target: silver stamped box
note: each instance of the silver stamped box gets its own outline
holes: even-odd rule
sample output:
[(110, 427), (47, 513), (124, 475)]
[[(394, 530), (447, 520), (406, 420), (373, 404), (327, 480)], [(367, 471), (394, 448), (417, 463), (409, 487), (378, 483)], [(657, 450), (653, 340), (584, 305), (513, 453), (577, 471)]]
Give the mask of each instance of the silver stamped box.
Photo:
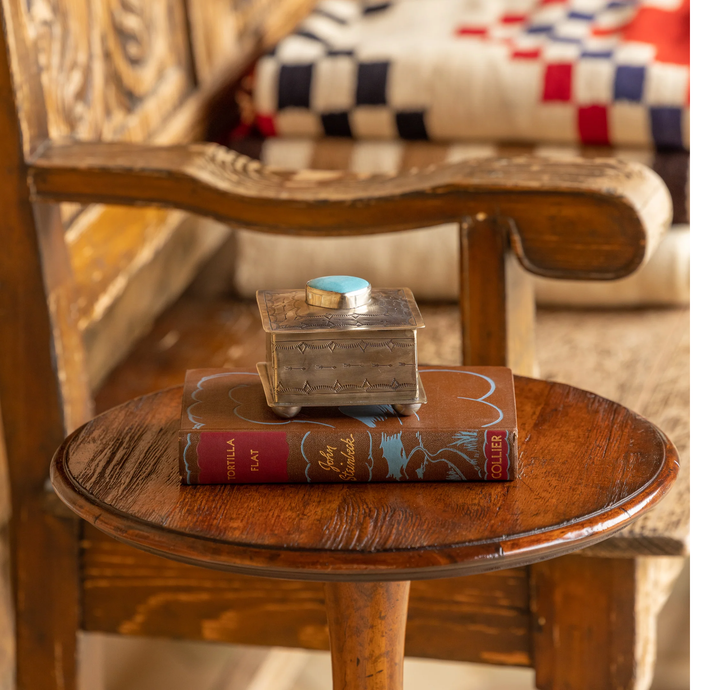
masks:
[(279, 416), (292, 417), (304, 406), (335, 406), (385, 404), (394, 405), (400, 413), (409, 414), (427, 400), (417, 370), (417, 330), (425, 325), (411, 291), (406, 288), (387, 288), (373, 289), (367, 284), (369, 300), (360, 306), (333, 308), (308, 304), (309, 289), (257, 291), (257, 299), (264, 330), (267, 334), (267, 361), (258, 364), (268, 403)]

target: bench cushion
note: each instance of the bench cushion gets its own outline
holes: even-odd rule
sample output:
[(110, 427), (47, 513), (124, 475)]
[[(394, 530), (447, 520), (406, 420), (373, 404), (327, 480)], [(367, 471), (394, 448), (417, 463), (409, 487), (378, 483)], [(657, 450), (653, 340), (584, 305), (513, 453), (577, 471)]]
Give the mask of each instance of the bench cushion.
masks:
[[(291, 169), (348, 170), (358, 173), (390, 173), (476, 157), (526, 155), (539, 155), (547, 157), (604, 156), (636, 161), (652, 167), (663, 179), (671, 191), (674, 207), (673, 226), (647, 264), (633, 275), (618, 281), (572, 281), (535, 278), (538, 304), (566, 304), (590, 306), (627, 306), (687, 304), (689, 297), (689, 236), (687, 194), (689, 154), (681, 152), (657, 152), (632, 149), (562, 146), (504, 146), (457, 141), (451, 145), (425, 142), (387, 141), (358, 141), (334, 138), (319, 139), (278, 137), (260, 141), (252, 139), (236, 141), (235, 148), (273, 167)], [(374, 285), (405, 285), (411, 288), (419, 300), (457, 300), (459, 291), (458, 276), (459, 248), (457, 226), (450, 224), (401, 233), (349, 238), (320, 238), (309, 245), (303, 237), (287, 237), (244, 231), (240, 232), (236, 284), (240, 294), (251, 299), (257, 290), (303, 285), (311, 277), (342, 271), (367, 278)]]

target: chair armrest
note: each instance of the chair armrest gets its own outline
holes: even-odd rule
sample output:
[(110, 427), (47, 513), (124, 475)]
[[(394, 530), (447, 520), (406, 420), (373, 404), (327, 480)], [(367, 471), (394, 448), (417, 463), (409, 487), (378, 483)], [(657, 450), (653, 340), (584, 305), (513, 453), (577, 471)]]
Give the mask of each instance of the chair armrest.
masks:
[(655, 172), (640, 164), (607, 159), (549, 160), (529, 157), (479, 159), (393, 175), (365, 176), (331, 171), (284, 171), (268, 167), (216, 144), (203, 143), (168, 147), (120, 143), (50, 143), (28, 163), (33, 200), (168, 206), (212, 217), (236, 225), (276, 233), (315, 236), (350, 235), (396, 231), (477, 217), (503, 218), (510, 221), (512, 246), (526, 269), (541, 276), (571, 279), (614, 279), (630, 274), (647, 258), (672, 219), (672, 206), (668, 190)]

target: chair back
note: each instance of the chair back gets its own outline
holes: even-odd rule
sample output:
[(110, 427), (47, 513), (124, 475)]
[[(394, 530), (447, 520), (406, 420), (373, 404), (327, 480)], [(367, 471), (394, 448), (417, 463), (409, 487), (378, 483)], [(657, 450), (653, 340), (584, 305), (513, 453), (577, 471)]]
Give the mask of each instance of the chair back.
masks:
[[(161, 0), (149, 3), (138, 0), (0, 0), (9, 64), (3, 68), (4, 100), (7, 104), (0, 131), (14, 130), (14, 175), (24, 177), (22, 167), (49, 140), (182, 143), (204, 137), (207, 113), (217, 98), (266, 46), (291, 28), (313, 3), (306, 0), (258, 0), (254, 2), (186, 0)], [(227, 237), (227, 231), (215, 223), (167, 209), (115, 207), (63, 203), (42, 212), (42, 231), (53, 251), (42, 262), (63, 268), (68, 282), (76, 283), (67, 308), (73, 312), (62, 331), (55, 329), (55, 337), (70, 338), (68, 331), (79, 330), (86, 360), (72, 376), (75, 381), (85, 368), (90, 390), (96, 388), (158, 314), (184, 289), (197, 267)], [(171, 252), (179, 263), (168, 280), (159, 280), (151, 267)], [(127, 291), (145, 271), (144, 300), (135, 299), (141, 290)], [(33, 223), (23, 226), (22, 232), (39, 233), (37, 207)], [(83, 413), (66, 426), (67, 432), (85, 417), (87, 404)], [(56, 344), (56, 357), (70, 346)], [(18, 192), (27, 198), (29, 189)], [(63, 400), (72, 394), (63, 390)]]
[(292, 27), (312, 3), (307, 0), (152, 0), (0, 0), (0, 194), (2, 251), (0, 261), (0, 403), (11, 507), (0, 506), (0, 515), (11, 515), (18, 687), (44, 688), (51, 673), (60, 687), (74, 688), (76, 630), (82, 627), (79, 602), (78, 524), (74, 519), (57, 519), (47, 512), (55, 509), (46, 487), (50, 458), (64, 437), (93, 415), (93, 392), (166, 306), (184, 290), (199, 266), (228, 237), (226, 226), (168, 209), (33, 202), (27, 167), (51, 140), (183, 143), (205, 135), (205, 115), (223, 87), (230, 84), (262, 49)]

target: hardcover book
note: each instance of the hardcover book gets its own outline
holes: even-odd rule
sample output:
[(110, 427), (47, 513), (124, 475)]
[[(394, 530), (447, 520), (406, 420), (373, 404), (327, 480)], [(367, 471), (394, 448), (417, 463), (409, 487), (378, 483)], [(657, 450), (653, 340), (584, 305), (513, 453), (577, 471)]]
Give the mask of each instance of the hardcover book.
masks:
[(179, 437), (179, 466), (183, 484), (450, 481), (494, 481), (515, 479), (517, 459), (517, 423), (512, 371), (503, 367), (418, 367), (429, 401), (411, 416), (399, 416), (390, 405), (377, 405), (304, 408), (294, 419), (279, 419), (268, 406), (257, 371), (226, 369), (197, 369), (186, 372)]

